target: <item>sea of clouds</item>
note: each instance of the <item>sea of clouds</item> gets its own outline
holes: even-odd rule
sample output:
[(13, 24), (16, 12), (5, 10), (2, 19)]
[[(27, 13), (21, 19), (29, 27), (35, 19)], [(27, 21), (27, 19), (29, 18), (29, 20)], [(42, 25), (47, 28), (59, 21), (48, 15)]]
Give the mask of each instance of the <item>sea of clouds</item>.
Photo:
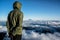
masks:
[(40, 34), (33, 31), (30, 31), (30, 33), (27, 33), (26, 30), (23, 30), (22, 34), (23, 32), (22, 36), (22, 40), (60, 40), (60, 33), (57, 32), (53, 34), (49, 33), (45, 34), (46, 33), (42, 33)]
[[(60, 30), (59, 27), (60, 29), (60, 21), (48, 21), (50, 22), (44, 21), (34, 21), (30, 20), (32, 21), (28, 20), (30, 21), (24, 21), (23, 26), (24, 27), (34, 27), (32, 28), (37, 27), (38, 28), (39, 27), (41, 29), (35, 29), (38, 30), (42, 30), (42, 31), (43, 33), (36, 32), (33, 30), (27, 30), (23, 29), (22, 34), (22, 40), (60, 40), (60, 31), (57, 31)], [(0, 32), (7, 32), (7, 30), (6, 26), (3, 25), (3, 22), (1, 26), (0, 24)], [(55, 32), (53, 33), (48, 33), (50, 32), (45, 33), (43, 32), (47, 30), (47, 29), (49, 29), (49, 30)], [(51, 26), (41, 25), (39, 24), (49, 24)], [(33, 24), (35, 25), (32, 25)], [(43, 28), (44, 29), (42, 29), (42, 28)], [(58, 30), (57, 29), (58, 27)]]

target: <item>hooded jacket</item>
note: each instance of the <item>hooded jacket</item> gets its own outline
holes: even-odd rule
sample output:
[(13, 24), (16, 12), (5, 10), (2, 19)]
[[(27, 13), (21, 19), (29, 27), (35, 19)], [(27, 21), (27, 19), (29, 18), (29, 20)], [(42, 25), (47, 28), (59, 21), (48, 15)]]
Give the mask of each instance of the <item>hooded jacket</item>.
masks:
[(23, 13), (21, 11), (21, 2), (20, 4), (17, 0), (16, 2), (14, 2), (13, 6), (13, 10), (8, 14), (7, 21), (7, 25), (8, 33), (9, 33), (15, 36), (16, 35), (22, 35), (22, 29), (23, 17)]

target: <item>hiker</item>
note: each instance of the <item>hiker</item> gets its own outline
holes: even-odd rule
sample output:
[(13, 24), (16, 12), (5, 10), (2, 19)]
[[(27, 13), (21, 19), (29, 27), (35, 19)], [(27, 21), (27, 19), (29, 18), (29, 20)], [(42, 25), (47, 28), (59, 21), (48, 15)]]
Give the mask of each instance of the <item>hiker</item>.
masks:
[(11, 39), (12, 40), (21, 40), (22, 36), (22, 28), (23, 18), (23, 14), (21, 10), (21, 8), (22, 4), (20, 2), (16, 1), (13, 3), (13, 10), (8, 14), (7, 21), (7, 28), (9, 36)]

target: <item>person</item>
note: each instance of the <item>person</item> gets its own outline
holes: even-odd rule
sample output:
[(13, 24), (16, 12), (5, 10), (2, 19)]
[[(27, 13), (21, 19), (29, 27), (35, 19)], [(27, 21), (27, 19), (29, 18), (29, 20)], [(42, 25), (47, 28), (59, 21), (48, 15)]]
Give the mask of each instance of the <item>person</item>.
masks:
[(7, 19), (7, 23), (5, 24), (7, 24), (7, 28), (9, 36), (11, 39), (12, 40), (21, 40), (22, 36), (22, 28), (23, 18), (23, 14), (21, 10), (21, 8), (22, 4), (20, 2), (16, 1), (13, 3), (13, 9), (8, 15)]

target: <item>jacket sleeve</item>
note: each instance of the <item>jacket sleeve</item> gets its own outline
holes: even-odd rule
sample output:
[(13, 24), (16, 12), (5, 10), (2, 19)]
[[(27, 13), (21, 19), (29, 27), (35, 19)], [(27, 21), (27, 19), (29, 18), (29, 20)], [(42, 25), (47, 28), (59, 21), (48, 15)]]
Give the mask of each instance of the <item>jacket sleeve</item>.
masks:
[(9, 33), (9, 21), (7, 19), (6, 25), (8, 33)]
[(10, 32), (10, 28), (9, 19), (10, 13), (9, 13), (7, 18), (6, 25), (8, 33)]
[(24, 13), (20, 14), (19, 18), (18, 22), (19, 20), (19, 25), (21, 28), (23, 21), (23, 14)]
[(22, 26), (23, 20), (23, 13), (21, 13), (18, 17), (18, 21), (17, 19), (18, 23), (15, 30), (19, 29), (22, 30)]
[(17, 22), (18, 20), (17, 29), (19, 28), (22, 28), (23, 18), (23, 13), (21, 13), (18, 17), (18, 19)]

